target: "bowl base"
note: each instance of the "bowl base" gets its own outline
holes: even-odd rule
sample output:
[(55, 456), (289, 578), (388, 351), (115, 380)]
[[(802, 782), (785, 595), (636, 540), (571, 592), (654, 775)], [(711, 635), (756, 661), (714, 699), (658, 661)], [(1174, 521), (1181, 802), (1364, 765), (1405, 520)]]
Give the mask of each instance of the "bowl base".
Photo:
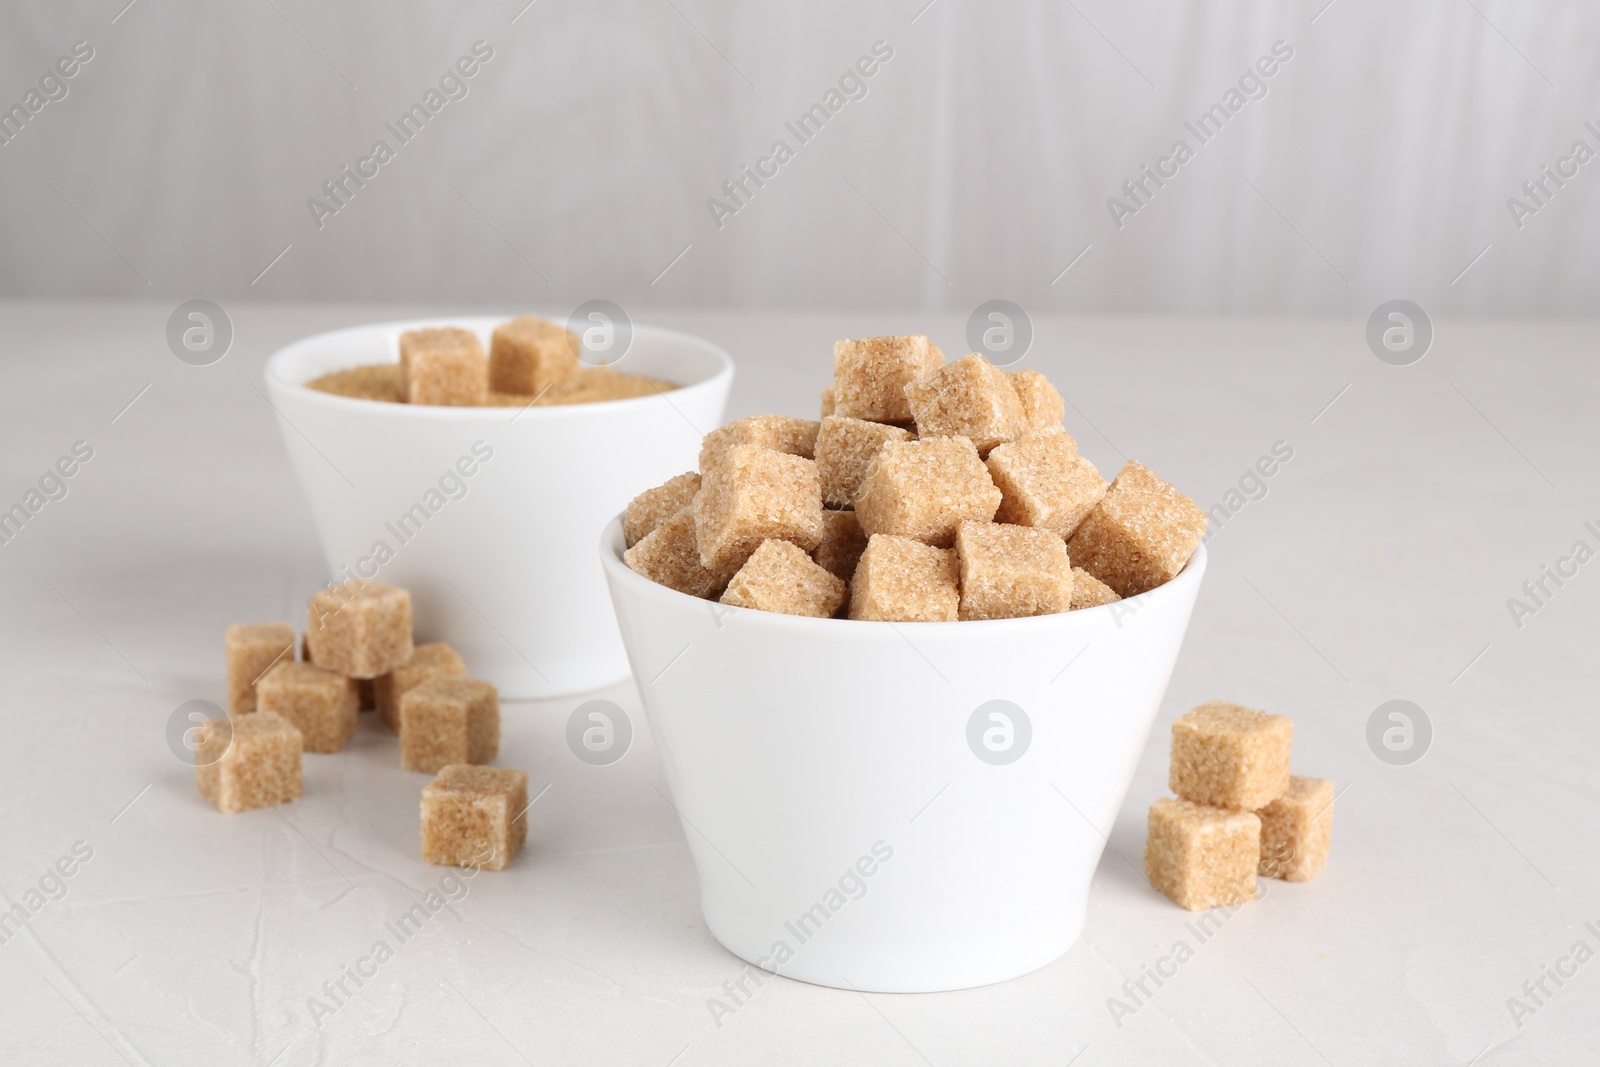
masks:
[(1009, 947), (985, 944), (981, 952), (939, 947), (936, 934), (892, 954), (882, 946), (867, 947), (836, 943), (823, 948), (805, 945), (795, 947), (793, 957), (773, 968), (771, 939), (759, 944), (724, 936), (717, 921), (706, 915), (708, 928), (720, 945), (747, 964), (750, 970), (829, 988), (872, 993), (921, 993), (944, 992), (981, 987), (1020, 978), (1052, 964), (1072, 949), (1083, 930), (1087, 905), (1078, 907), (1063, 928)]

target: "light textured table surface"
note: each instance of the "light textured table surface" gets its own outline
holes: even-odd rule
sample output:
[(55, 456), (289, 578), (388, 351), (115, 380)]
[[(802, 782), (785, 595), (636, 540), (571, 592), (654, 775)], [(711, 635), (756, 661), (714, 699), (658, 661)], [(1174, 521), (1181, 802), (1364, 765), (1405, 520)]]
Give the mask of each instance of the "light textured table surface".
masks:
[[(979, 990), (932, 995), (860, 995), (775, 979), (720, 1019), (707, 1006), (743, 968), (705, 932), (682, 827), (659, 793), (660, 768), (631, 683), (603, 692), (635, 716), (636, 743), (618, 764), (589, 767), (567, 750), (562, 728), (580, 698), (507, 706), (501, 763), (528, 768), (533, 791), (528, 849), (509, 872), (482, 874), (330, 1016), (307, 1007), (442, 878), (416, 856), (419, 777), (399, 769), (395, 737), (368, 723), (342, 754), (305, 757), (305, 798), (283, 809), (223, 818), (203, 802), (164, 738), (169, 714), (189, 698), (223, 699), (221, 630), (235, 620), (294, 617), (325, 573), (259, 382), (263, 359), (282, 343), (325, 328), (454, 309), (232, 305), (233, 350), (208, 368), (179, 363), (163, 339), (171, 304), (0, 303), (0, 507), (9, 507), (79, 440), (94, 455), (0, 552), (0, 781), (0, 888), (8, 902), (44, 900), (23, 931), (0, 943), (0, 1062), (24, 1064), (600, 1063), (652, 1067), (761, 1063), (1534, 1064), (1592, 1062), (1600, 1010), (1600, 888), (1596, 629), (1600, 562), (1586, 562), (1535, 604), (1522, 590), (1580, 542), (1600, 550), (1594, 322), (1441, 321), (1421, 363), (1389, 367), (1367, 350), (1361, 321), (1041, 318), (1027, 364), (1051, 374), (1069, 398), (1067, 425), (1102, 471), (1137, 456), (1210, 508), (1281, 440), (1294, 454), (1213, 536), (1207, 580), (1157, 726), (1096, 876), (1084, 936), (1068, 955), (1027, 977)], [(1164, 791), (1170, 720), (1212, 697), (1293, 715), (1297, 771), (1332, 778), (1340, 789), (1330, 865), (1309, 884), (1271, 883), (1205, 942), (1138, 874), (1146, 806)], [(813, 412), (834, 337), (919, 330), (961, 351), (962, 321), (918, 314), (777, 316), (685, 313), (647, 316), (722, 342), (740, 365), (729, 415)], [(1414, 700), (1433, 723), (1432, 746), (1418, 763), (1390, 766), (1368, 749), (1367, 720), (1382, 702)], [(1182, 940), (1193, 954), (1136, 1005), (1122, 989)], [(48, 874), (78, 844), (91, 857), (60, 882)], [(1510, 597), (1537, 609), (1514, 619)]]

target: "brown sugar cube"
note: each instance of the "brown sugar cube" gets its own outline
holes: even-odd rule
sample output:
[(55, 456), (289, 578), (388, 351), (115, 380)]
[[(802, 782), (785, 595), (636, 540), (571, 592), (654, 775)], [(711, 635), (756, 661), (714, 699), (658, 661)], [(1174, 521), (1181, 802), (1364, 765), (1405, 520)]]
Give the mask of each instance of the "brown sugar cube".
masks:
[(399, 341), (402, 384), (405, 400), (411, 404), (467, 406), (484, 404), (487, 400), (489, 375), (481, 344), (471, 331), (457, 328), (431, 328), (402, 333)]
[(1282, 795), (1256, 812), (1261, 822), (1261, 842), (1259, 874), (1294, 882), (1308, 881), (1322, 869), (1329, 853), (1335, 791), (1331, 780), (1291, 775), (1288, 786)]
[(1009, 375), (993, 365), (980, 353), (972, 353), (906, 385), (905, 394), (920, 437), (959, 436), (969, 438), (983, 456), (998, 444), (1018, 438), (1026, 427), (1022, 405)]
[(953, 542), (957, 525), (963, 520), (990, 521), (1003, 498), (971, 442), (961, 437), (935, 437), (925, 440), (886, 443), (874, 457), (856, 495), (855, 510), (863, 531), (870, 536), (880, 533), (911, 537), (939, 547), (948, 547)]
[(500, 721), (497, 689), (487, 681), (458, 677), (434, 677), (414, 687), (400, 697), (399, 715), (402, 765), (409, 770), (434, 773), (451, 763), (482, 764), (496, 757), (499, 745)]
[(409, 591), (375, 583), (353, 580), (317, 591), (308, 604), (307, 646), (315, 663), (348, 677), (369, 680), (405, 664), (412, 656), (412, 609)]
[[(364, 712), (374, 710), (376, 706), (374, 691), (374, 679), (355, 679), (358, 689), (360, 711)], [(303, 632), (300, 643), (300, 660), (308, 664), (314, 662), (307, 635)]]
[(1116, 592), (1080, 567), (1073, 566), (1072, 570), (1073, 576), (1073, 588), (1069, 611), (1100, 606), (1118, 601), (1122, 599)]
[(456, 327), (437, 327), (406, 331), (401, 334), (398, 341), (397, 381), (402, 403), (405, 399), (407, 377), (411, 358), (418, 351), (433, 348), (447, 349), (451, 347), (470, 348), (476, 344), (481, 353), (481, 345), (472, 331)]
[(457, 327), (433, 327), (406, 331), (401, 334), (398, 341), (398, 360), (396, 365), (398, 372), (398, 382), (403, 401), (411, 360), (416, 353), (430, 349), (471, 348), (475, 345), (481, 353), (481, 345), (472, 331)]
[(815, 457), (825, 506), (837, 508), (851, 507), (859, 486), (874, 456), (887, 442), (911, 440), (912, 434), (909, 430), (886, 424), (845, 417), (831, 416), (823, 418), (816, 440)]
[(715, 571), (702, 566), (697, 539), (693, 508), (684, 508), (624, 552), (623, 560), (629, 568), (657, 583), (692, 596), (709, 599), (720, 595), (732, 574), (727, 569)]
[(958, 528), (955, 544), (960, 564), (961, 595), (959, 616), (963, 621), (1023, 617), (1068, 611), (1071, 604), (1073, 576), (1065, 542), (1051, 531), (1029, 527), (964, 520)]
[(699, 456), (699, 467), (702, 475), (708, 475), (713, 467), (725, 461), (732, 449), (739, 446), (753, 446), (812, 459), (819, 429), (819, 422), (786, 416), (764, 415), (740, 419), (712, 431), (704, 436)]
[(995, 517), (995, 521), (1047, 529), (1068, 539), (1105, 494), (1108, 485), (1091, 462), (1079, 454), (1075, 442), (1063, 428), (1056, 426), (1027, 433), (1017, 440), (996, 446), (989, 454), (985, 464), (1004, 497)]
[(444, 766), (421, 793), (421, 856), (427, 863), (504, 871), (526, 841), (527, 772), (510, 768), (486, 767), (457, 763)]
[(913, 418), (904, 390), (907, 384), (935, 371), (944, 363), (943, 352), (925, 336), (911, 335), (835, 341), (834, 349), (833, 414), (871, 421), (905, 423)]
[(212, 719), (198, 727), (198, 742), (195, 749), (196, 784), (200, 792), (225, 814), (294, 801), (302, 795), (301, 756), (303, 744), (300, 731), (286, 719), (274, 713), (263, 711), (252, 714)]
[(957, 620), (960, 600), (957, 559), (954, 550), (936, 548), (914, 539), (876, 533), (870, 539), (852, 579), (849, 617), (857, 620), (903, 622), (951, 622)]
[(701, 485), (701, 476), (694, 471), (672, 477), (660, 486), (645, 491), (632, 500), (624, 513), (623, 526), (626, 547), (631, 547), (664, 522), (689, 505)]
[(854, 512), (825, 510), (823, 514), (823, 530), (821, 542), (813, 553), (813, 557), (817, 563), (836, 577), (849, 581), (867, 544), (867, 537), (862, 531)]
[(258, 683), (258, 709), (282, 716), (301, 732), (305, 752), (336, 753), (354, 735), (359, 725), (360, 699), (356, 681), (313, 664), (285, 660), (272, 668)]
[(1207, 526), (1207, 515), (1189, 498), (1136, 461), (1128, 461), (1100, 501), (1076, 529), (1068, 545), (1074, 561), (1126, 598), (1159, 586), (1179, 574), (1200, 543)]
[(495, 392), (535, 396), (568, 384), (578, 373), (581, 344), (577, 336), (556, 323), (534, 316), (523, 316), (498, 326), (492, 333), (489, 358), (488, 384)]
[(224, 640), (228, 695), (228, 712), (234, 716), (256, 711), (256, 684), (269, 669), (286, 657), (292, 661), (294, 657), (294, 628), (288, 621), (257, 624), (238, 624), (227, 627)]
[(785, 540), (766, 540), (749, 558), (731, 580), (720, 600), (723, 604), (787, 614), (823, 618), (832, 617), (844, 603), (847, 584), (813, 561), (805, 551)]
[(1022, 407), (1025, 426), (1034, 429), (1042, 429), (1062, 424), (1066, 404), (1060, 393), (1044, 374), (1034, 370), (1026, 369), (1011, 373), (1011, 379)]
[(421, 683), (436, 677), (465, 677), (468, 672), (464, 661), (452, 647), (441, 641), (416, 646), (410, 659), (406, 664), (373, 680), (375, 703), (379, 717), (395, 731), (399, 731), (399, 701), (404, 694)]
[(1259, 810), (1283, 794), (1289, 783), (1293, 723), (1287, 716), (1277, 715), (1215, 700), (1196, 707), (1173, 723), (1168, 787), (1182, 798), (1198, 803), (1243, 810)]
[(1225, 810), (1171, 798), (1158, 799), (1150, 808), (1143, 871), (1153, 886), (1186, 910), (1198, 910), (1253, 901), (1256, 896), (1255, 874), (1260, 851), (1261, 821), (1253, 812)]
[(820, 417), (827, 417), (835, 413), (835, 393), (834, 386), (830, 385), (823, 388), (820, 398)]
[(822, 504), (816, 464), (812, 460), (752, 445), (736, 445), (703, 476), (702, 490), (692, 507), (702, 566), (716, 572), (735, 572), (766, 539), (789, 540), (808, 552), (820, 544), (822, 532)]

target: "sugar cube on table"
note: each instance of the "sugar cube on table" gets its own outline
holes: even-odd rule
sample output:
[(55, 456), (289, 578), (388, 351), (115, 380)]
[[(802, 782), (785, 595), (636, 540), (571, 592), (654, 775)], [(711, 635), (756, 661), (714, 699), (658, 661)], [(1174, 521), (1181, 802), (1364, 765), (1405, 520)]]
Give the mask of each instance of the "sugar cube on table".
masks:
[(421, 857), (429, 863), (504, 871), (526, 840), (527, 773), (521, 770), (454, 763), (444, 766), (423, 790), (421, 802)]
[(1068, 539), (1105, 494), (1108, 485), (1090, 461), (1080, 455), (1071, 436), (1059, 426), (1029, 432), (1018, 439), (998, 445), (988, 454), (986, 465), (1003, 498), (994, 521), (1047, 529)]
[(258, 710), (282, 716), (300, 731), (305, 751), (319, 753), (337, 752), (354, 735), (359, 726), (360, 702), (358, 686), (355, 680), (313, 664), (285, 660), (273, 667), (258, 683)]
[(198, 726), (195, 753), (196, 784), (200, 792), (222, 812), (232, 813), (294, 801), (302, 795), (301, 756), (304, 742), (299, 730), (288, 720), (272, 712), (260, 711), (250, 714), (215, 718)]
[(904, 393), (906, 385), (937, 370), (944, 362), (943, 352), (925, 336), (911, 335), (836, 341), (834, 347), (834, 374), (832, 414), (877, 422), (910, 423), (913, 413)]
[(1207, 525), (1206, 514), (1195, 502), (1138, 462), (1128, 461), (1099, 502), (1073, 533), (1069, 548), (1074, 561), (1126, 598), (1156, 587), (1178, 575), (1198, 547)]
[(630, 502), (624, 514), (623, 525), (626, 546), (631, 548), (657, 527), (690, 504), (701, 485), (701, 476), (696, 472), (688, 472), (676, 476), (661, 485), (641, 493)]
[(317, 591), (308, 604), (307, 645), (316, 664), (350, 677), (369, 680), (405, 664), (413, 654), (411, 601), (409, 591), (370, 582), (353, 580)]
[(823, 418), (816, 438), (815, 455), (824, 504), (835, 509), (851, 507), (857, 491), (874, 456), (889, 441), (908, 441), (912, 436), (909, 430), (891, 425), (846, 417), (831, 416)]
[(703, 477), (709, 475), (713, 468), (725, 461), (734, 447), (753, 446), (809, 459), (813, 458), (819, 427), (819, 422), (788, 416), (762, 415), (743, 418), (711, 431), (703, 438), (699, 456), (699, 468)]
[(886, 443), (873, 458), (857, 491), (854, 508), (863, 531), (869, 535), (882, 533), (911, 537), (939, 547), (948, 547), (954, 541), (956, 526), (963, 520), (990, 521), (1003, 498), (971, 441), (961, 437), (936, 437), (911, 441)]
[(834, 386), (830, 385), (823, 388), (820, 398), (819, 416), (824, 418), (835, 413), (835, 407)]
[(234, 716), (256, 711), (256, 684), (263, 674), (282, 659), (294, 659), (294, 628), (288, 621), (256, 624), (235, 624), (227, 628), (224, 640), (228, 695), (228, 712)]
[(380, 718), (395, 731), (399, 732), (399, 701), (404, 694), (424, 682), (436, 677), (465, 677), (468, 673), (466, 665), (460, 655), (449, 645), (443, 642), (433, 642), (416, 646), (407, 663), (373, 680), (375, 705)]
[(846, 583), (813, 561), (805, 551), (790, 542), (779, 540), (767, 540), (754, 552), (730, 581), (720, 600), (722, 604), (795, 615), (825, 618), (833, 616), (843, 604), (846, 593)]
[(1252, 812), (1221, 809), (1174, 798), (1161, 798), (1151, 806), (1148, 818), (1148, 833), (1144, 855), (1144, 873), (1154, 887), (1185, 909), (1196, 910), (1251, 901), (1256, 895), (1255, 877), (1260, 854), (1261, 820)]
[(736, 571), (766, 539), (789, 540), (807, 552), (817, 547), (822, 535), (822, 503), (816, 465), (812, 460), (752, 445), (736, 445), (703, 476), (702, 489), (693, 507), (702, 566), (714, 572)]
[(1283, 794), (1289, 783), (1293, 723), (1286, 717), (1220, 701), (1212, 701), (1194, 708), (1173, 723), (1168, 787), (1182, 798), (1201, 804), (1251, 811), (1264, 807)]
[(713, 570), (702, 565), (693, 510), (686, 507), (652, 531), (624, 553), (623, 560), (630, 569), (660, 584), (689, 595), (704, 598), (715, 598), (723, 592), (733, 572), (726, 568)]
[(1074, 566), (1072, 570), (1073, 574), (1073, 584), (1070, 610), (1102, 606), (1122, 599), (1116, 592), (1080, 567)]
[(488, 383), (495, 392), (528, 396), (538, 396), (567, 384), (578, 374), (581, 348), (579, 337), (558, 324), (535, 316), (523, 316), (500, 325), (493, 332), (490, 345)]
[(450, 763), (482, 764), (492, 759), (498, 754), (500, 723), (497, 689), (487, 681), (456, 677), (435, 677), (412, 688), (400, 698), (399, 713), (402, 765), (408, 770), (434, 773)]
[(1261, 846), (1258, 872), (1262, 875), (1294, 882), (1308, 881), (1323, 868), (1330, 850), (1335, 791), (1331, 780), (1292, 775), (1283, 794), (1255, 812), (1261, 821)]
[(906, 385), (905, 394), (920, 437), (966, 437), (983, 456), (996, 445), (1018, 438), (1026, 427), (1022, 405), (1010, 375), (992, 365), (982, 354), (972, 353)]
[(408, 331), (401, 334), (399, 344), (402, 387), (407, 403), (429, 405), (480, 405), (486, 402), (489, 389), (489, 369), (478, 338), (469, 330), (447, 327)]
[(848, 582), (854, 573), (860, 558), (867, 544), (867, 538), (861, 529), (854, 511), (824, 510), (822, 540), (812, 555), (816, 562), (835, 576)]
[(856, 620), (902, 622), (948, 622), (957, 620), (960, 600), (957, 557), (953, 550), (937, 548), (911, 538), (876, 533), (870, 539), (851, 580), (849, 617)]
[(1055, 613), (1070, 610), (1073, 581), (1072, 569), (1063, 538), (1046, 529), (964, 520), (959, 526), (954, 542), (960, 565), (961, 594), (959, 616), (962, 620), (1013, 618)]
[(1024, 422), (1027, 427), (1033, 429), (1042, 429), (1062, 424), (1066, 404), (1060, 393), (1044, 374), (1030, 368), (1012, 372), (1011, 379), (1022, 407)]

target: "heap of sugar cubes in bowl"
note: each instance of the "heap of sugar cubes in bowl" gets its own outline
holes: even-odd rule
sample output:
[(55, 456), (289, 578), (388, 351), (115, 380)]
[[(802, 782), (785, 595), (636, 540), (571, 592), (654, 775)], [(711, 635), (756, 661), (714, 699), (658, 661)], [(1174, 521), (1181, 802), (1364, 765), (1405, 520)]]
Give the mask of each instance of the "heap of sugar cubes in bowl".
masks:
[(195, 768), (198, 790), (222, 812), (234, 813), (294, 801), (302, 795), (301, 752), (338, 753), (357, 732), (364, 709), (399, 735), (402, 767), (436, 776), (421, 792), (422, 857), (430, 862), (504, 869), (525, 841), (526, 771), (484, 765), (498, 757), (501, 713), (495, 685), (469, 676), (462, 657), (446, 642), (414, 643), (410, 592), (370, 581), (353, 580), (322, 589), (311, 598), (298, 661), (294, 628), (288, 621), (229, 626), (224, 640), (229, 698), (228, 714), (199, 726)]
[(951, 362), (925, 335), (836, 341), (833, 384), (823, 391), (821, 421), (774, 415), (743, 418), (704, 436), (697, 472), (684, 473), (634, 499), (624, 515), (625, 563), (637, 573), (681, 592), (734, 606), (806, 616), (901, 622), (979, 620), (1033, 616), (1098, 606), (1149, 591), (1179, 574), (1206, 531), (1206, 514), (1189, 498), (1140, 463), (1128, 462), (1109, 485), (1062, 425), (1064, 399), (1045, 376), (1031, 369), (1008, 373), (975, 353)]

